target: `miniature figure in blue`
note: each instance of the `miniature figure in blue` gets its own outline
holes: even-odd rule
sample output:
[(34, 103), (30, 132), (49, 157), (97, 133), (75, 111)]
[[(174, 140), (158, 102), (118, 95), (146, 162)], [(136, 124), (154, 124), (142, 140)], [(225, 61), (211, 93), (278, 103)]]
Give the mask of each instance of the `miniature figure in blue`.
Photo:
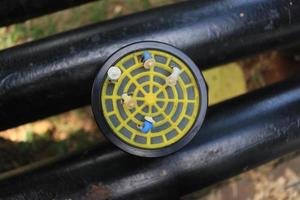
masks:
[(147, 51), (144, 51), (142, 55), (142, 59), (143, 65), (146, 69), (150, 69), (150, 68), (155, 66), (155, 61), (151, 54)]
[(152, 117), (147, 116), (144, 118), (145, 120), (142, 126), (138, 126), (138, 127), (143, 133), (147, 133), (152, 129), (154, 125), (153, 125), (155, 122)]

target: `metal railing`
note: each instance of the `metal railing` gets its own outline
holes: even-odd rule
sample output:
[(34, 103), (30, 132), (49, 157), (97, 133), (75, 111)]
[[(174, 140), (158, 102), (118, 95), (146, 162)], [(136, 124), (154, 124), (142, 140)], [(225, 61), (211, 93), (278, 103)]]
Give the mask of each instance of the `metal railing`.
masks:
[(47, 1), (49, 0), (44, 1), (38, 0), (1, 0), (0, 3), (0, 26), (6, 26), (15, 23), (17, 23), (25, 21), (34, 17), (42, 16), (43, 15), (48, 14), (64, 9), (87, 3), (91, 1), (96, 1), (94, 0), (55, 0)]
[[(203, 69), (263, 51), (295, 45), (300, 42), (300, 2), (289, 0), (216, 0), (212, 1), (190, 1), (167, 6), (85, 27), (19, 46), (0, 51), (0, 130), (8, 128), (90, 103), (90, 93), (93, 80), (102, 63), (116, 50), (125, 45), (136, 41), (153, 40), (168, 43), (185, 51)], [(74, 199), (91, 198), (95, 195), (104, 199), (175, 199), (183, 195), (206, 187), (297, 149), (300, 143), (299, 107), (300, 103), (300, 79), (295, 78), (208, 108), (208, 115), (203, 127), (193, 141), (182, 150), (168, 157), (152, 159), (134, 157), (122, 152), (109, 144), (104, 145), (83, 155), (74, 156), (66, 160), (36, 171), (8, 179), (0, 183), (0, 198), (23, 199)]]

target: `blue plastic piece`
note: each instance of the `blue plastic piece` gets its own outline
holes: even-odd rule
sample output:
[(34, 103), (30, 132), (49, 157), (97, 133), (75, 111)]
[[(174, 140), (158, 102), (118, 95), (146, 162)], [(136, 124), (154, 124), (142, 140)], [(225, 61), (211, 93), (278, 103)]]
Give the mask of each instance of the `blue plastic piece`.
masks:
[(143, 127), (141, 127), (141, 131), (144, 133), (148, 133), (153, 127), (153, 123), (146, 120), (143, 125)]
[(147, 51), (144, 51), (142, 57), (142, 61), (144, 62), (152, 58), (151, 54)]

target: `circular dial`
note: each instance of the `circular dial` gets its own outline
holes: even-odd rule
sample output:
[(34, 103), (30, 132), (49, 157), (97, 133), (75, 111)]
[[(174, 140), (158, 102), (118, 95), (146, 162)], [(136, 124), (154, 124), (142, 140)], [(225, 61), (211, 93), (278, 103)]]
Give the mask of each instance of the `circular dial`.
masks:
[[(156, 62), (155, 66), (149, 69), (145, 69), (141, 60), (143, 51), (133, 52), (118, 61), (113, 65), (121, 69), (122, 74), (115, 84), (111, 84), (107, 77), (104, 81), (104, 84), (101, 90), (101, 104), (104, 116), (110, 127), (117, 136), (125, 142), (134, 146), (147, 149), (153, 149), (165, 147), (176, 142), (186, 135), (194, 123), (196, 119), (199, 109), (200, 101), (197, 82), (187, 65), (170, 53), (154, 50), (147, 50), (152, 55)], [(172, 72), (173, 67), (176, 67), (182, 71), (175, 86), (170, 86), (166, 84), (166, 79)], [(148, 133), (144, 133), (137, 127), (143, 123), (145, 115), (153, 118), (155, 122), (153, 127)], [(137, 106), (133, 109), (129, 109), (122, 105), (122, 94), (130, 94), (137, 102)]]
[[(154, 157), (168, 154), (179, 149), (191, 139), (199, 129), (203, 121), (207, 105), (207, 96), (205, 82), (199, 70), (191, 60), (181, 52), (173, 47), (165, 44), (153, 42), (145, 42), (131, 45), (115, 53), (105, 64), (100, 71), (94, 83), (93, 90), (92, 105), (96, 120), (103, 133), (118, 146), (126, 151), (137, 155)], [(112, 67), (120, 68), (121, 74), (117, 81), (112, 82), (106, 72)], [(150, 67), (145, 67), (145, 61), (143, 57), (145, 51), (151, 59), (151, 63)], [(140, 127), (145, 126), (145, 122), (151, 125), (146, 131)]]

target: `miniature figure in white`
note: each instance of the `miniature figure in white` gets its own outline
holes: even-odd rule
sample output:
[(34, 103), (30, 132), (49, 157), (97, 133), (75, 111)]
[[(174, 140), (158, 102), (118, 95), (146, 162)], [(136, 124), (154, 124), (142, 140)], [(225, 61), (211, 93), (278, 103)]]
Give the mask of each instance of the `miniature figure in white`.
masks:
[(111, 83), (116, 83), (120, 77), (122, 72), (121, 71), (118, 67), (114, 66), (110, 67), (107, 73), (108, 74), (108, 78)]
[(136, 107), (137, 103), (136, 101), (132, 96), (125, 93), (126, 94), (122, 94), (122, 101), (126, 108), (130, 110)]
[(175, 86), (177, 83), (179, 76), (182, 71), (178, 68), (177, 67), (173, 67), (173, 71), (171, 75), (166, 78), (166, 84), (170, 86)]

